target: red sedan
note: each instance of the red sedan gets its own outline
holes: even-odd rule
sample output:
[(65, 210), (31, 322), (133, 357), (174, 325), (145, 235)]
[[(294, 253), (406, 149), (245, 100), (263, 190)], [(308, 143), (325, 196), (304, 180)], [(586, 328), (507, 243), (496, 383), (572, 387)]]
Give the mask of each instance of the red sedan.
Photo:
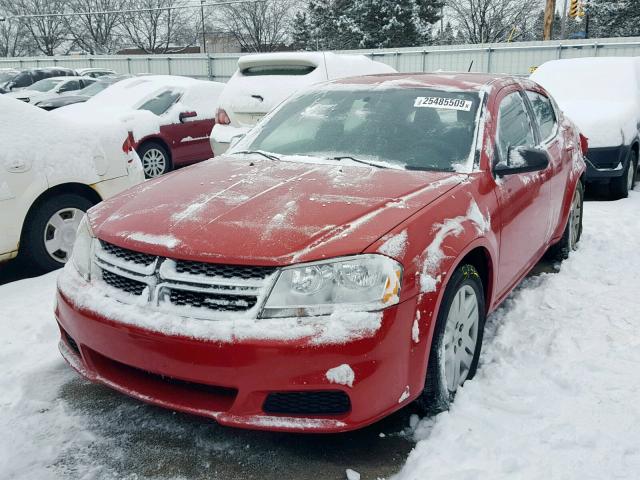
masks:
[(150, 403), (215, 419), (221, 424), (254, 429), (323, 432), (347, 431), (368, 425), (416, 400), (428, 413), (446, 409), (461, 386), (476, 374), (485, 320), (549, 249), (563, 259), (575, 248), (581, 235), (585, 140), (542, 88), (532, 82), (504, 76), (415, 74), (373, 76), (338, 80), (298, 94), (277, 108), (227, 154), (139, 186), (90, 210), (78, 233), (73, 259), (59, 278), (56, 313), (62, 336), (59, 347), (65, 359), (85, 377)]

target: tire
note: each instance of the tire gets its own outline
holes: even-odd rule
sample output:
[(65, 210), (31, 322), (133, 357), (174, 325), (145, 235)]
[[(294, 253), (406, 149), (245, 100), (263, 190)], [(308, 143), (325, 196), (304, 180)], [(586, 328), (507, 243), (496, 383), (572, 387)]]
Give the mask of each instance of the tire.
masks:
[(567, 223), (561, 240), (549, 249), (548, 256), (550, 260), (561, 261), (568, 259), (571, 252), (576, 250), (581, 237), (583, 226), (583, 215), (584, 193), (584, 188), (581, 182), (579, 181), (575, 190)]
[(154, 178), (169, 172), (172, 168), (171, 158), (169, 153), (163, 145), (157, 142), (150, 141), (144, 143), (138, 150), (138, 154), (141, 160), (145, 176), (145, 178)]
[(70, 259), (77, 228), (85, 212), (95, 204), (91, 200), (76, 194), (61, 194), (47, 199), (36, 206), (29, 215), (25, 223), (23, 230), (21, 245), (21, 254), (29, 264), (43, 271), (50, 271), (62, 267)]
[[(446, 288), (436, 322), (427, 369), (425, 387), (421, 395), (417, 400), (417, 404), (425, 414), (432, 415), (448, 410), (453, 401), (458, 388), (466, 381), (472, 379), (476, 373), (479, 360), (486, 316), (484, 292), (482, 282), (477, 270), (471, 265), (463, 265), (454, 272)], [(462, 318), (455, 315), (459, 299), (466, 299), (469, 303), (470, 308), (464, 310)], [(465, 360), (458, 365), (459, 378), (454, 374), (456, 363), (455, 358), (458, 353)], [(473, 297), (475, 297), (475, 309), (474, 324), (467, 323), (471, 318)], [(462, 335), (465, 331), (470, 342), (466, 347), (462, 342)], [(473, 353), (469, 350), (472, 343)], [(464, 364), (465, 372), (461, 371)]]
[(627, 167), (621, 177), (615, 178), (610, 181), (610, 192), (611, 198), (615, 200), (619, 199), (623, 199), (628, 197), (636, 182), (638, 162), (638, 156), (636, 152), (632, 150)]

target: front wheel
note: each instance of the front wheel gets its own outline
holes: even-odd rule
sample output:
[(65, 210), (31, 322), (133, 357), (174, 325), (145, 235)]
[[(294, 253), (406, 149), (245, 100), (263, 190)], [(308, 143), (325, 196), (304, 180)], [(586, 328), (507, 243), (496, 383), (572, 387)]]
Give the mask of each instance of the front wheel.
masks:
[(457, 391), (466, 381), (472, 379), (476, 372), (480, 356), (485, 320), (485, 301), (482, 281), (478, 272), (472, 265), (463, 265), (454, 272), (446, 288), (437, 318), (427, 369), (427, 374), (424, 391), (416, 402), (426, 414), (435, 414), (449, 409)]

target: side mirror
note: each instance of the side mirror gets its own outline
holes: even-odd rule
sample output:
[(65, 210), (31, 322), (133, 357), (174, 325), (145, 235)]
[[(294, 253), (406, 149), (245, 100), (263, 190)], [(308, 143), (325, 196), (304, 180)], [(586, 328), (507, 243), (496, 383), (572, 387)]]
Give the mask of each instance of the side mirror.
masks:
[(247, 134), (239, 134), (234, 136), (230, 139), (229, 149), (233, 147), (241, 141), (246, 135)]
[(501, 176), (539, 171), (546, 169), (549, 165), (550, 161), (548, 153), (545, 150), (531, 147), (518, 147), (514, 148), (509, 148), (507, 163), (502, 162), (497, 164), (494, 168), (494, 172), (496, 176)]
[(184, 123), (185, 119), (192, 118), (197, 116), (197, 112), (193, 111), (187, 111), (185, 112), (181, 112), (179, 115), (179, 119), (181, 123)]
[(7, 82), (6, 88), (9, 92), (10, 91), (14, 89), (16, 85), (15, 82), (12, 81), (8, 83)]

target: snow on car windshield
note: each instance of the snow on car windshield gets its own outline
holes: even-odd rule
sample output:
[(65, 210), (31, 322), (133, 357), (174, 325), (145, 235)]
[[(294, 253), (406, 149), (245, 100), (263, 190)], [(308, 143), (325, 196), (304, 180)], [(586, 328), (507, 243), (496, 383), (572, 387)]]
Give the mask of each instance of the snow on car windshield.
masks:
[(329, 88), (310, 91), (299, 95), (285, 104), (243, 142), (242, 150), (261, 151), (282, 155), (298, 155), (327, 158), (347, 158), (415, 170), (455, 171), (460, 164), (465, 164), (471, 152), (476, 126), (476, 115), (480, 101), (479, 93), (447, 91), (425, 88), (365, 89), (359, 88)]
[(47, 92), (53, 89), (63, 81), (58, 79), (45, 79), (37, 82), (30, 86), (28, 90), (32, 90), (42, 92)]

